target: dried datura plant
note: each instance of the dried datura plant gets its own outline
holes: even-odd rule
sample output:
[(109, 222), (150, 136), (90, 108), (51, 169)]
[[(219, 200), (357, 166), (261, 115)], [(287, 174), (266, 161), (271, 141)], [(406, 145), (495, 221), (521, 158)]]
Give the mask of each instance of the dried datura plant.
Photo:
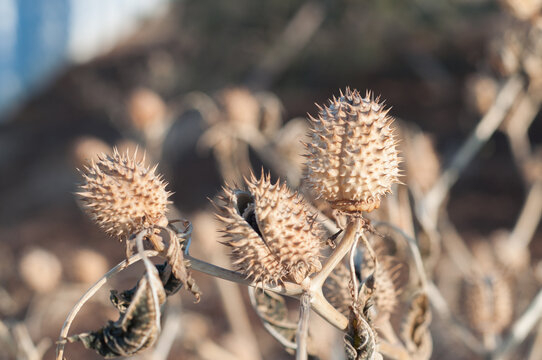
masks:
[[(405, 325), (400, 337), (396, 335), (390, 319), (400, 300), (397, 282), (399, 268), (379, 243), (382, 239), (374, 230), (366, 214), (378, 209), (382, 198), (391, 192), (394, 184), (399, 183), (399, 156), (392, 118), (383, 103), (369, 92), (364, 95), (348, 89), (320, 108), (317, 117), (310, 116), (311, 128), (309, 140), (304, 144), (306, 148), (305, 181), (320, 198), (334, 210), (340, 231), (332, 237), (338, 243), (332, 248), (321, 217), (307, 199), (280, 181), (273, 182), (263, 171), (259, 178), (251, 173), (242, 188), (225, 186), (222, 194), (214, 201), (216, 216), (222, 224), (223, 244), (229, 248), (234, 270), (225, 269), (190, 256), (189, 249), (192, 226), (188, 220), (169, 221), (166, 215), (170, 194), (162, 177), (156, 174), (156, 167), (150, 168), (135, 160), (135, 154), (121, 154), (116, 150), (110, 155), (104, 155), (82, 171), (83, 182), (78, 193), (84, 210), (108, 235), (127, 242), (127, 259), (108, 273), (86, 293), (70, 314), (62, 330), (57, 350), (57, 360), (63, 359), (65, 343), (79, 341), (105, 358), (134, 355), (154, 344), (160, 335), (162, 310), (172, 296), (183, 286), (199, 300), (200, 294), (191, 276), (192, 270), (250, 286), (251, 302), (266, 328), (288, 351), (295, 352), (297, 359), (306, 359), (309, 353), (309, 314), (313, 311), (344, 333), (345, 353), (348, 359), (428, 359), (431, 353), (431, 340), (428, 328), (431, 317), (424, 286), (420, 285), (404, 319)], [(143, 261), (146, 269), (137, 284), (130, 290), (111, 292), (111, 301), (120, 314), (118, 320), (110, 322), (99, 330), (68, 336), (69, 328), (79, 309), (110, 277), (139, 260)], [(284, 297), (299, 299), (299, 321), (292, 323)], [(163, 258), (164, 264), (155, 265), (148, 259), (155, 256)]]

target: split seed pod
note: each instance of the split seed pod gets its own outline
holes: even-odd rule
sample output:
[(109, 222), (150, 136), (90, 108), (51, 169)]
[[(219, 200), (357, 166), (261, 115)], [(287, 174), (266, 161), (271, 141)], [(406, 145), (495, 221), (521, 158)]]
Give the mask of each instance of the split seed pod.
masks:
[(391, 192), (392, 183), (399, 183), (399, 160), (394, 131), (391, 125), (395, 119), (388, 115), (389, 109), (384, 108), (383, 103), (379, 103), (379, 99), (375, 100), (369, 91), (363, 99), (357, 90), (352, 91), (347, 87), (345, 94), (341, 93), (338, 99), (334, 97), (328, 106), (320, 109), (318, 118), (309, 117), (313, 125), (311, 141), (307, 144), (307, 181), (317, 194), (329, 202), (334, 209), (347, 212), (369, 212), (379, 207), (381, 196)]
[(133, 234), (157, 224), (164, 225), (167, 221), (165, 214), (169, 203), (168, 198), (171, 193), (165, 190), (166, 185), (161, 176), (155, 174), (156, 166), (152, 168), (145, 167), (142, 162), (135, 161), (136, 155), (131, 156), (127, 153), (121, 155), (115, 148), (112, 156), (103, 154), (99, 158), (97, 162), (93, 162), (81, 172), (84, 180), (78, 193), (82, 201), (87, 214), (109, 235), (124, 240), (128, 238)]
[(285, 185), (278, 182), (271, 184), (269, 176), (262, 175), (261, 180), (256, 180), (253, 174), (250, 180), (246, 180), (248, 191), (225, 189), (222, 199), (225, 204), (220, 208), (221, 214), (216, 215), (225, 225), (224, 231), (226, 239), (223, 243), (232, 248), (232, 257), (237, 269), (253, 281), (268, 284), (277, 284), (285, 280), (301, 283), (307, 276), (321, 269), (320, 252), (322, 245), (320, 239), (321, 229), (315, 218), (309, 211), (302, 198), (296, 193), (292, 193)]

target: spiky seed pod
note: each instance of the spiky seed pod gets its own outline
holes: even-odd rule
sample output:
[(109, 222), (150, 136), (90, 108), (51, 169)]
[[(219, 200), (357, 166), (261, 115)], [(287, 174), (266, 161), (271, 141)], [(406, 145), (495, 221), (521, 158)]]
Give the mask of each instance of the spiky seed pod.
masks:
[[(399, 267), (394, 261), (393, 257), (384, 254), (380, 250), (377, 252), (379, 261), (376, 273), (374, 274), (375, 286), (375, 290), (373, 296), (374, 305), (377, 312), (377, 319), (382, 319), (390, 315), (394, 310), (398, 301), (398, 296), (400, 292), (395, 283), (398, 276)], [(349, 308), (352, 304), (351, 286), (350, 283), (351, 279), (350, 272), (346, 265), (341, 262), (334, 270), (324, 284), (323, 290), (326, 297), (333, 306), (343, 314), (348, 315)], [(374, 270), (374, 265), (367, 254), (364, 254), (364, 261), (362, 265), (362, 275), (364, 278), (372, 274)]]
[(466, 313), (472, 328), (482, 334), (499, 334), (509, 325), (513, 315), (513, 306), (512, 293), (509, 285), (506, 279), (497, 271), (476, 278), (471, 282), (466, 284), (465, 292), (465, 296)]
[[(375, 292), (374, 296), (375, 306), (378, 312), (378, 317), (383, 318), (389, 316), (394, 310), (397, 304), (398, 300), (399, 291), (395, 283), (399, 273), (400, 264), (396, 264), (393, 257), (388, 255), (383, 255), (383, 249), (377, 247), (375, 251), (377, 255), (378, 265), (374, 274), (375, 284)], [(368, 253), (369, 252), (364, 252), (364, 262), (362, 266), (362, 276), (366, 277), (370, 275), (374, 272), (374, 263)]]
[(157, 224), (163, 225), (167, 224), (166, 214), (170, 192), (166, 191), (166, 185), (161, 176), (155, 174), (156, 166), (152, 168), (145, 167), (142, 163), (135, 160), (137, 155), (121, 154), (115, 148), (112, 156), (102, 154), (97, 162), (93, 162), (81, 172), (84, 180), (78, 193), (88, 214), (106, 233), (121, 240), (125, 240), (133, 234)]
[(353, 304), (353, 298), (351, 294), (351, 285), (350, 283), (351, 279), (349, 269), (341, 262), (333, 271), (324, 283), (323, 290), (325, 296), (330, 303), (340, 312), (347, 317), (350, 311), (350, 308)]
[(333, 208), (346, 212), (369, 212), (379, 207), (381, 196), (391, 192), (391, 184), (399, 182), (399, 158), (392, 123), (394, 119), (388, 115), (389, 110), (368, 91), (364, 99), (357, 90), (351, 91), (347, 88), (345, 94), (331, 100), (329, 106), (320, 109), (318, 118), (309, 117), (313, 125), (311, 141), (307, 144), (307, 181), (317, 194), (327, 200)]
[(232, 248), (232, 256), (238, 269), (254, 281), (268, 283), (278, 283), (284, 280), (288, 280), (300, 283), (309, 275), (321, 269), (319, 255), (322, 244), (320, 237), (321, 229), (314, 216), (310, 214), (301, 197), (296, 193), (292, 193), (286, 186), (279, 183), (271, 184), (270, 179), (262, 175), (261, 180), (256, 180), (254, 176), (247, 180), (248, 192), (237, 190), (225, 189), (224, 199), (226, 204), (221, 208), (223, 213), (217, 216), (226, 226), (224, 231), (227, 239), (224, 243)]

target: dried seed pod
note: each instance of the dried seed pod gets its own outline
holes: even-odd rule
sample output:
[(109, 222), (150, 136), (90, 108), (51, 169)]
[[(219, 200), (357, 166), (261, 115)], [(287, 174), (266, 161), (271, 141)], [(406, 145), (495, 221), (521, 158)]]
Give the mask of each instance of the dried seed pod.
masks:
[(351, 278), (349, 269), (341, 262), (333, 271), (324, 283), (323, 290), (325, 296), (330, 303), (339, 311), (344, 315), (348, 317), (353, 302), (353, 298), (351, 294)]
[(511, 323), (513, 312), (513, 306), (512, 293), (509, 284), (499, 271), (495, 271), (478, 277), (466, 284), (465, 293), (465, 305), (468, 318), (471, 327), (480, 333), (485, 335), (494, 334), (499, 334)]
[(433, 141), (429, 135), (409, 124), (409, 125), (403, 123), (399, 128), (399, 134), (401, 139), (405, 139), (401, 143), (400, 148), (406, 163), (406, 183), (413, 187), (419, 188), (423, 193), (427, 193), (438, 179), (441, 171), (439, 159)]
[[(376, 309), (378, 313), (378, 318), (388, 317), (394, 310), (397, 304), (399, 292), (395, 283), (400, 265), (396, 265), (392, 256), (382, 254), (383, 251), (379, 248), (374, 249), (377, 253), (378, 265), (374, 274), (375, 284), (374, 301)], [(364, 252), (364, 264), (362, 268), (362, 275), (365, 277), (371, 275), (374, 271), (374, 263), (368, 253), (369, 252)]]
[[(395, 263), (393, 257), (382, 255), (381, 251), (377, 251), (378, 257), (378, 266), (374, 278), (375, 288), (373, 296), (374, 307), (377, 312), (377, 319), (381, 319), (390, 315), (394, 310), (397, 304), (399, 292), (395, 283), (398, 273), (399, 268)], [(349, 314), (349, 308), (352, 304), (351, 285), (351, 277), (350, 272), (346, 265), (340, 263), (330, 275), (324, 284), (323, 290), (326, 297), (335, 308), (345, 315)], [(365, 252), (362, 268), (362, 277), (370, 276), (374, 270), (374, 264), (371, 260), (369, 255)]]
[(226, 121), (228, 121), (236, 126), (241, 127), (257, 128), (260, 115), (260, 104), (253, 94), (247, 88), (230, 88), (222, 91), (218, 96), (220, 104), (221, 104), (224, 110), (224, 116)]
[(330, 101), (330, 105), (320, 109), (318, 118), (309, 117), (313, 124), (311, 141), (307, 145), (307, 180), (316, 193), (328, 201), (334, 209), (349, 212), (371, 211), (379, 207), (381, 196), (391, 192), (391, 184), (399, 182), (399, 160), (394, 131), (391, 125), (394, 119), (388, 115), (388, 110), (368, 91), (364, 99), (357, 90), (351, 91), (347, 88), (345, 94)]
[(319, 254), (322, 245), (320, 238), (321, 229), (314, 216), (310, 214), (301, 197), (296, 193), (292, 193), (286, 186), (279, 183), (271, 184), (269, 176), (256, 180), (253, 175), (247, 182), (249, 192), (238, 190), (225, 189), (225, 194), (223, 198), (226, 204), (222, 208), (222, 214), (217, 216), (226, 226), (224, 230), (227, 240), (223, 243), (232, 247), (232, 256), (236, 267), (254, 281), (268, 283), (277, 283), (285, 279), (300, 283), (307, 276), (321, 269)]
[(136, 153), (132, 157), (127, 153), (122, 155), (115, 149), (112, 156), (103, 154), (97, 162), (92, 162), (91, 167), (86, 167), (82, 174), (84, 182), (80, 187), (79, 195), (87, 212), (99, 226), (111, 236), (124, 240), (133, 234), (157, 224), (164, 225), (167, 208), (169, 192), (165, 190), (166, 185), (161, 176), (155, 174), (156, 166), (152, 168), (145, 167), (142, 163), (135, 160)]
[(34, 248), (24, 254), (19, 264), (19, 273), (25, 283), (34, 291), (41, 293), (46, 293), (55, 289), (60, 283), (62, 276), (62, 267), (61, 263), (56, 255), (42, 248)]
[(501, 0), (502, 5), (508, 10), (510, 11), (512, 15), (521, 20), (528, 20), (534, 17), (539, 14), (542, 8), (542, 0)]

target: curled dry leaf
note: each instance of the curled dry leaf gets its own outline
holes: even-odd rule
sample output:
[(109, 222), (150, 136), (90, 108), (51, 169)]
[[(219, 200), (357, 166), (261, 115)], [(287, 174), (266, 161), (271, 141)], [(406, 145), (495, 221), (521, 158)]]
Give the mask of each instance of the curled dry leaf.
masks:
[(344, 337), (345, 351), (348, 360), (381, 360), (382, 356), (378, 351), (378, 336), (373, 324), (374, 300), (373, 301), (374, 285), (374, 279), (369, 278), (362, 287), (358, 300), (350, 309), (349, 322), (347, 332)]
[(171, 267), (171, 275), (176, 279), (180, 280), (185, 287), (194, 295), (196, 302), (200, 302), (201, 294), (199, 288), (192, 277), (188, 268), (190, 263), (184, 259), (182, 243), (186, 239), (179, 239), (175, 233), (171, 229), (166, 229), (169, 239), (168, 247), (164, 250), (167, 261)]
[(432, 353), (432, 339), (429, 331), (429, 327), (431, 320), (431, 314), (428, 297), (425, 293), (420, 293), (415, 296), (410, 305), (409, 311), (402, 325), (401, 336), (409, 353), (413, 358), (422, 360), (430, 358)]
[(288, 319), (288, 311), (285, 300), (282, 296), (267, 291), (250, 288), (252, 305), (266, 328), (272, 336), (288, 349), (295, 346), (295, 341), (297, 325)]
[(138, 284), (132, 296), (129, 291), (125, 292), (113, 302), (120, 312), (120, 318), (114, 322), (110, 322), (100, 330), (71, 336), (66, 340), (70, 342), (81, 341), (86, 348), (92, 349), (105, 358), (112, 358), (120, 356), (132, 356), (154, 344), (160, 332), (160, 306), (165, 303), (166, 294), (158, 273), (155, 268), (150, 268), (155, 271), (148, 271)]

